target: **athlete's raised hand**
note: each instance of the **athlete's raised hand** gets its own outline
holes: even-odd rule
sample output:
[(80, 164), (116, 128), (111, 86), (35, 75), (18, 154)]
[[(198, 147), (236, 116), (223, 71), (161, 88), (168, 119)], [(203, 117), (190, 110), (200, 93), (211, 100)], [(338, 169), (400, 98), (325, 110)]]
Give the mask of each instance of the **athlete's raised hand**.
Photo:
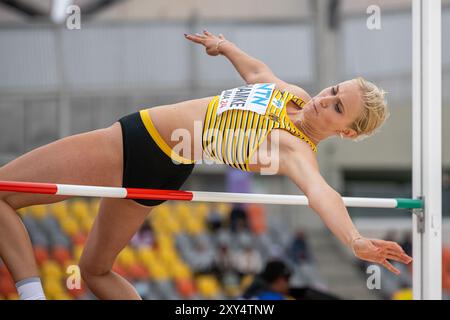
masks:
[(205, 47), (206, 51), (207, 54), (211, 56), (216, 56), (220, 54), (220, 46), (223, 42), (227, 41), (221, 33), (217, 36), (210, 32), (204, 29), (203, 34), (198, 33), (194, 34), (185, 34), (186, 39), (187, 39), (195, 43), (201, 44)]
[(356, 257), (366, 261), (378, 263), (382, 265), (392, 272), (398, 275), (401, 272), (391, 264), (388, 260), (398, 261), (405, 264), (409, 264), (412, 260), (396, 242), (382, 240), (376, 239), (369, 239), (360, 237), (352, 241), (351, 247)]

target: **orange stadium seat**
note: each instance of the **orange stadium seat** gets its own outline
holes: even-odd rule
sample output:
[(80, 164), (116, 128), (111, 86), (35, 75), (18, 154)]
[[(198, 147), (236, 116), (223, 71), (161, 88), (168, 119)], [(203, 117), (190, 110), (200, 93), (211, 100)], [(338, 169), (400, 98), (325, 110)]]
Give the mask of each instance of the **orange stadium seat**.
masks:
[(17, 293), (14, 281), (8, 272), (7, 276), (2, 274), (0, 277), (0, 295), (3, 295), (4, 297), (8, 297), (8, 295)]
[(175, 283), (177, 290), (181, 296), (182, 298), (187, 299), (191, 298), (196, 292), (195, 284), (194, 283), (192, 279), (188, 278), (189, 279), (179, 279), (175, 281)]
[(10, 276), (10, 274), (5, 264), (1, 263), (0, 264), (0, 277), (6, 277)]
[(443, 246), (442, 255), (442, 286), (445, 291), (449, 294), (450, 294), (450, 248), (445, 246)]
[(135, 263), (129, 267), (128, 270), (129, 270), (128, 273), (130, 277), (136, 280), (144, 280), (148, 279), (149, 276), (147, 268), (143, 265), (139, 263)]
[(36, 245), (33, 248), (34, 253), (37, 264), (40, 266), (49, 259), (49, 255), (48, 250), (44, 247)]
[(79, 232), (75, 234), (71, 237), (71, 239), (74, 245), (84, 245), (87, 239), (87, 235), (86, 234), (82, 232)]
[(52, 258), (58, 262), (61, 266), (65, 265), (66, 262), (71, 259), (71, 255), (68, 249), (62, 246), (56, 245), (52, 250), (51, 252)]
[(266, 224), (264, 210), (263, 206), (255, 204), (251, 204), (247, 206), (247, 215), (249, 222), (249, 226), (252, 231), (257, 234), (261, 234), (265, 232), (267, 227)]
[(127, 273), (125, 269), (117, 263), (116, 262), (113, 266), (112, 271), (116, 273), (121, 276), (126, 277), (127, 277)]

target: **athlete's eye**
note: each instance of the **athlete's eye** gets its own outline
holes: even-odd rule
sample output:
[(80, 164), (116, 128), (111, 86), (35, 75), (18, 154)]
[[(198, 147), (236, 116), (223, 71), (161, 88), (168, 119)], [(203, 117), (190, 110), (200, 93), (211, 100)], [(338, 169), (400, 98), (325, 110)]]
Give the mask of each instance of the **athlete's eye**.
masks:
[[(331, 91), (334, 96), (337, 94), (336, 88), (335, 87), (331, 87)], [(341, 113), (342, 113), (340, 109), (338, 104), (336, 104), (335, 107), (336, 112)]]

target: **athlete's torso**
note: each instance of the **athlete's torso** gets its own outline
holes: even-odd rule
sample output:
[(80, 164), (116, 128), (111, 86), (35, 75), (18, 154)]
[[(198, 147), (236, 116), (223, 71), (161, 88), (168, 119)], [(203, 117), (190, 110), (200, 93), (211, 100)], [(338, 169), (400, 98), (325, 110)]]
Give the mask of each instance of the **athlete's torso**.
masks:
[[(234, 90), (244, 92), (255, 87), (252, 85), (224, 91), (220, 96), (210, 97), (182, 102), (175, 104), (151, 108), (147, 110), (157, 131), (170, 148), (175, 148), (182, 140), (173, 140), (173, 133), (177, 132), (182, 134), (189, 133), (191, 154), (183, 154), (184, 157), (195, 161), (201, 160), (205, 157), (224, 163), (243, 170), (249, 170), (248, 164), (250, 155), (265, 139), (270, 140), (271, 133), (276, 129), (285, 129), (311, 145), (311, 149), (316, 150), (314, 146), (305, 135), (300, 132), (289, 119), (288, 115), (297, 112), (305, 102), (287, 92), (282, 92), (272, 87), (264, 93), (269, 94), (268, 101), (261, 98), (256, 106), (262, 107), (258, 110), (252, 110), (251, 104), (247, 104), (247, 111), (242, 108), (245, 98), (237, 99), (234, 105), (228, 105), (228, 110), (219, 110), (219, 101), (224, 105), (224, 100), (219, 97), (226, 98), (226, 94)], [(249, 135), (249, 139), (241, 139), (241, 143), (233, 143), (228, 142), (222, 131), (222, 136), (216, 134), (208, 135), (207, 129), (219, 128), (232, 130), (236, 128), (236, 121), (239, 121), (241, 129), (254, 129), (254, 135)], [(233, 139), (239, 142), (238, 136)], [(220, 151), (228, 148), (227, 152)], [(260, 84), (263, 89), (265, 84)]]
[[(189, 133), (190, 139), (190, 150), (193, 150), (190, 155), (183, 154), (184, 157), (194, 161), (203, 159), (201, 141), (201, 132), (206, 111), (209, 103), (213, 97), (205, 97), (205, 98), (190, 100), (174, 104), (155, 107), (147, 109), (148, 112), (156, 129), (162, 138), (172, 150), (179, 144), (181, 140), (173, 140), (172, 135), (173, 133), (180, 132), (180, 129)], [(197, 126), (197, 131), (200, 130), (200, 133), (195, 133)]]
[[(262, 83), (249, 85), (224, 91), (220, 95), (213, 98), (208, 107), (205, 119), (202, 142), (205, 154), (210, 158), (220, 163), (224, 163), (240, 170), (250, 171), (250, 161), (255, 153), (266, 140), (269, 134), (276, 129), (281, 129), (286, 131), (309, 144), (313, 151), (316, 151), (316, 147), (305, 134), (298, 129), (290, 119), (287, 113), (287, 103), (293, 101), (298, 110), (302, 109), (305, 103), (301, 98), (295, 96), (290, 92), (278, 90), (273, 83)], [(279, 159), (279, 154), (269, 154), (273, 151), (277, 152), (274, 146), (267, 150), (267, 160), (274, 159)], [(276, 142), (275, 146), (280, 145)]]

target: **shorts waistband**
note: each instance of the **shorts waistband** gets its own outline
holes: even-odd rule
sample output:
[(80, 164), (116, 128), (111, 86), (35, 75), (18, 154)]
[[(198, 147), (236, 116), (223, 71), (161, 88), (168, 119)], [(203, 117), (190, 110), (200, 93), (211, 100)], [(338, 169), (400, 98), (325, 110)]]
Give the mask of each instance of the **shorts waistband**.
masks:
[(172, 150), (168, 144), (164, 141), (155, 127), (147, 110), (148, 109), (144, 109), (139, 111), (141, 119), (145, 127), (155, 142), (162, 151), (169, 157), (173, 160), (183, 164), (191, 164), (195, 163), (195, 161), (185, 158), (179, 155)]

